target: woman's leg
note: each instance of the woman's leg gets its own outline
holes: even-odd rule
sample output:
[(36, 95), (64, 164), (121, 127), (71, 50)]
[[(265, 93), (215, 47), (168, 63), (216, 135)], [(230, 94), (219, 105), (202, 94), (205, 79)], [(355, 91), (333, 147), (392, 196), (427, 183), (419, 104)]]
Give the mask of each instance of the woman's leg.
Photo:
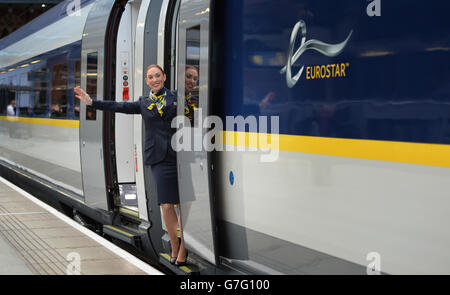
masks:
[(163, 219), (168, 232), (171, 243), (171, 253), (172, 251), (171, 257), (177, 257), (179, 252), (178, 250), (179, 248), (179, 243), (177, 233), (177, 224), (178, 220), (177, 215), (175, 211), (174, 204), (161, 204)]

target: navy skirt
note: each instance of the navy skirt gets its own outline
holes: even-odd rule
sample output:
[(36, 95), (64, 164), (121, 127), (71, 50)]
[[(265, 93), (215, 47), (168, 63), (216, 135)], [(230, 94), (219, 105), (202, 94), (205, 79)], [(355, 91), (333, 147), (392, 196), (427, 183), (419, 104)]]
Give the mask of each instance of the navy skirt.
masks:
[(153, 178), (156, 184), (158, 204), (180, 204), (178, 186), (177, 170), (177, 166), (176, 162), (170, 161), (163, 161), (151, 167)]

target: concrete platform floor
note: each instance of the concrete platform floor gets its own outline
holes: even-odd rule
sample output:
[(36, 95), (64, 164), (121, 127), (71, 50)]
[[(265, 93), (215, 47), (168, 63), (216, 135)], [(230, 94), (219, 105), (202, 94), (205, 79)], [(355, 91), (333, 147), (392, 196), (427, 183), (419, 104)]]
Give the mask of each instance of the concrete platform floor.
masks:
[(40, 204), (36, 203), (6, 184), (5, 180), (0, 177), (0, 275), (60, 275), (73, 274), (96, 275), (144, 275), (152, 273), (161, 274), (157, 271), (152, 271), (150, 266), (139, 260), (137, 264), (135, 259), (128, 259), (122, 255), (118, 255), (111, 243), (98, 236), (95, 240), (59, 217), (56, 216)]

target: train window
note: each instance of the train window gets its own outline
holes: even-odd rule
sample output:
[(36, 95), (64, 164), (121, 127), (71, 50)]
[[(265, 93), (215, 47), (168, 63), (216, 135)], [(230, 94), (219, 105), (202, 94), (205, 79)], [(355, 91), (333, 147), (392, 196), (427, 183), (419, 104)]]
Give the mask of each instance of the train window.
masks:
[[(86, 90), (88, 94), (89, 92), (90, 97), (95, 100), (97, 97), (97, 84), (98, 62), (98, 55), (97, 51), (92, 53), (88, 53), (87, 56), (87, 85)], [(96, 120), (96, 110), (90, 106), (86, 106), (86, 120)]]
[(27, 72), (23, 72), (18, 75), (18, 81), (16, 99), (16, 107), (17, 111), (16, 112), (18, 115), (23, 117), (32, 116), (34, 99), (34, 94), (31, 90), (30, 77)]
[[(75, 85), (76, 87), (81, 85), (81, 61), (79, 58), (75, 63)], [(79, 99), (75, 99), (74, 102), (74, 108), (75, 118), (78, 119), (79, 119), (80, 115), (80, 101)]]
[(0, 82), (0, 115), (2, 115), (6, 114), (6, 110), (8, 103), (8, 99), (7, 84), (6, 79), (1, 79)]
[(185, 81), (185, 114), (190, 120), (193, 125), (198, 127), (199, 122), (195, 115), (197, 110), (199, 106), (199, 86), (198, 86), (200, 58), (200, 26), (196, 26), (191, 28), (187, 29), (186, 34), (186, 58)]
[(67, 114), (67, 92), (68, 88), (67, 86), (68, 72), (68, 68), (67, 63), (60, 63), (62, 64), (57, 64), (52, 67), (52, 93), (51, 98), (52, 96), (51, 107), (51, 118), (65, 118)]
[[(18, 103), (16, 95), (17, 91), (17, 77), (15, 74), (14, 76), (10, 76), (9, 79), (7, 87), (8, 99), (7, 98), (8, 104), (13, 100), (17, 101), (16, 102), (16, 110), (17, 108)], [(17, 112), (16, 113), (17, 115)]]
[(34, 94), (33, 111), (33, 116), (44, 117), (48, 117), (49, 111), (49, 105), (47, 102), (47, 89), (48, 85), (47, 78), (47, 72), (46, 68), (36, 68), (30, 72), (30, 78)]

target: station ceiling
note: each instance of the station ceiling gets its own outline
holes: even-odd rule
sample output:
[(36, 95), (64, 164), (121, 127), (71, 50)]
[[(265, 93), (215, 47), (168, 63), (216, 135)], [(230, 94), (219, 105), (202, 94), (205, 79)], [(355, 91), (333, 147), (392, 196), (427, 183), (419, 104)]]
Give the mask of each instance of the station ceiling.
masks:
[(36, 4), (40, 5), (43, 4), (57, 4), (64, 1), (65, 0), (0, 0), (0, 4)]
[(64, 1), (62, 0), (0, 0), (0, 39), (5, 37), (24, 25), (56, 5)]

